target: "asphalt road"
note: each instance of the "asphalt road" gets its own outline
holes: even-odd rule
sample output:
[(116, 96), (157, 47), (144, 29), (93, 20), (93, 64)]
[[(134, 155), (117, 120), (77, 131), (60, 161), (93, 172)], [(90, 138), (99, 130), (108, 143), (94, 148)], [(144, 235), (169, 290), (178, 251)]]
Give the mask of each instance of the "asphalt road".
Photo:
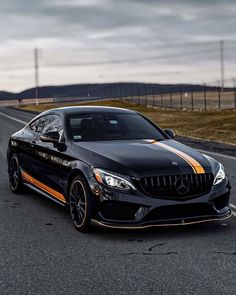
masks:
[[(0, 294), (41, 294), (117, 294), (205, 294), (236, 294), (236, 216), (225, 222), (138, 231), (118, 231), (95, 229), (89, 234), (78, 233), (71, 224), (68, 212), (62, 207), (33, 192), (29, 192), (24, 195), (15, 195), (10, 192), (8, 185), (6, 159), (6, 149), (9, 136), (24, 125), (22, 121), (27, 121), (32, 118), (32, 114), (6, 109), (0, 109)], [(236, 206), (236, 158), (209, 154), (220, 160), (225, 167), (233, 186), (231, 204)], [(2, 113), (15, 118), (6, 117)]]

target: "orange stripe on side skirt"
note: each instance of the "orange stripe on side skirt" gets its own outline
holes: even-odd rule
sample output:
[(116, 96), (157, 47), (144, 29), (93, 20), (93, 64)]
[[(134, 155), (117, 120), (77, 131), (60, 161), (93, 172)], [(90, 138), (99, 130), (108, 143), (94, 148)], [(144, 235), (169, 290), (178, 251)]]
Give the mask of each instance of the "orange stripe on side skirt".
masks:
[(58, 192), (46, 185), (34, 178), (28, 174), (26, 172), (22, 171), (22, 175), (23, 179), (32, 184), (51, 195), (57, 199), (65, 203), (66, 203), (66, 201), (64, 197), (61, 193)]
[(204, 168), (201, 166), (202, 165), (190, 156), (179, 150), (165, 144), (164, 143), (155, 141), (155, 142), (152, 143), (159, 145), (163, 148), (168, 150), (185, 160), (192, 168), (195, 174), (204, 174), (205, 172)]

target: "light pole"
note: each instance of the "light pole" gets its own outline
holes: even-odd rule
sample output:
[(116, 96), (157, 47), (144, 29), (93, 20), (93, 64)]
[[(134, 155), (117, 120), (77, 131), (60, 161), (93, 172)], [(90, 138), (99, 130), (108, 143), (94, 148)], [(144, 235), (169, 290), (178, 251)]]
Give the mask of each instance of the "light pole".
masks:
[(36, 106), (38, 106), (38, 48), (35, 48), (34, 51), (34, 61), (35, 77), (35, 98)]
[(220, 56), (221, 72), (221, 83), (222, 91), (224, 91), (224, 41), (222, 41), (224, 40), (220, 41)]

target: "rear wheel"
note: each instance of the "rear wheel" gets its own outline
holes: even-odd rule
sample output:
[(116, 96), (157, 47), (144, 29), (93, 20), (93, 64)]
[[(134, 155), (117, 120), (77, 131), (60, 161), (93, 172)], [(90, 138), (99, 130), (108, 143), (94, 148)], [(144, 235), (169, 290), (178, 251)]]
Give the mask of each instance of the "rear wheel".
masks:
[(21, 193), (23, 189), (22, 178), (19, 163), (18, 158), (16, 154), (14, 154), (10, 157), (9, 164), (9, 183), (11, 191), (15, 193)]
[(88, 232), (91, 226), (92, 210), (92, 198), (90, 190), (88, 185), (84, 177), (79, 175), (73, 179), (73, 180), (70, 186), (69, 195), (69, 205), (71, 218), (76, 229), (82, 232)]

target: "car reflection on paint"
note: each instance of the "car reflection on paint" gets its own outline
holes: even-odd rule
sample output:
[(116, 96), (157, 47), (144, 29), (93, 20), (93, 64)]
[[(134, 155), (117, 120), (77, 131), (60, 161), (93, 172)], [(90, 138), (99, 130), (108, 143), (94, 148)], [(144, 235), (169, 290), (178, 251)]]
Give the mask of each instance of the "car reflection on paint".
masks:
[(122, 228), (141, 228), (159, 226), (186, 224), (218, 220), (229, 218), (231, 214), (229, 206), (230, 186), (222, 165), (214, 159), (203, 154), (174, 140), (174, 132), (168, 129), (163, 130), (142, 115), (126, 109), (103, 107), (70, 107), (49, 110), (40, 114), (22, 129), (10, 137), (7, 154), (10, 189), (15, 193), (21, 193), (26, 186), (64, 206), (68, 206), (74, 226), (81, 231), (88, 231), (93, 224), (105, 227)]

